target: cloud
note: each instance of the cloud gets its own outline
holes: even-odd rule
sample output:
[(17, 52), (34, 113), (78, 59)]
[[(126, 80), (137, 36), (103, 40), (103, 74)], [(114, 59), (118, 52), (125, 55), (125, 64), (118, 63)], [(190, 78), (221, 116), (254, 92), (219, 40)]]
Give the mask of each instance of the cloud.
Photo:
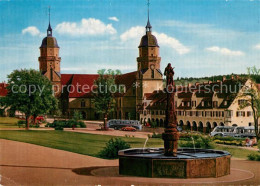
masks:
[(132, 39), (140, 39), (145, 32), (144, 27), (140, 26), (135, 26), (137, 27), (132, 27), (128, 30), (120, 35), (121, 42), (122, 41), (124, 42)]
[[(180, 55), (188, 53), (190, 50), (189, 48), (183, 45), (180, 41), (173, 37), (171, 37), (165, 34), (166, 33), (160, 33), (154, 32), (152, 33), (156, 36), (159, 45), (163, 45), (172, 48), (180, 54)], [(135, 39), (140, 39), (144, 33), (144, 28), (140, 26), (136, 26), (131, 28), (122, 34), (120, 36), (121, 41), (126, 42), (124, 41)]]
[(207, 52), (208, 51), (219, 53), (223, 55), (236, 56), (241, 56), (245, 54), (241, 51), (233, 51), (227, 48), (221, 48), (217, 46), (214, 46), (206, 48)]
[(114, 21), (118, 22), (120, 20), (116, 17), (114, 16), (112, 17), (108, 17), (108, 19)]
[(254, 49), (256, 49), (260, 50), (260, 44), (258, 44), (254, 46)]
[(101, 21), (97, 19), (93, 18), (89, 18), (87, 19), (83, 18), (80, 23), (72, 22), (63, 22), (57, 25), (55, 29), (59, 34), (74, 36), (79, 36), (98, 35), (111, 34), (115, 34), (117, 33), (116, 29), (111, 25), (113, 24), (105, 24)]
[(182, 44), (180, 41), (163, 33), (160, 33), (154, 32), (155, 37), (156, 36), (159, 43), (159, 44), (167, 46), (172, 48), (176, 50), (180, 55), (185, 54), (191, 51), (190, 50), (190, 49)]
[(34, 26), (30, 26), (22, 30), (22, 34), (29, 34), (33, 36), (39, 36), (41, 34), (38, 28)]

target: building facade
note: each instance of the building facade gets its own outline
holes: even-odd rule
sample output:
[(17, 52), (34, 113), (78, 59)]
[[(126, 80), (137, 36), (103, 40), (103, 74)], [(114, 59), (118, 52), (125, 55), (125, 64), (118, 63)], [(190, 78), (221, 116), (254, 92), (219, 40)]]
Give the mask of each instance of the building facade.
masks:
[[(253, 126), (254, 124), (253, 112), (250, 106), (242, 109), (241, 106), (246, 102), (247, 98), (243, 96), (244, 91), (246, 91), (246, 87), (252, 87), (256, 90), (259, 91), (259, 86), (255, 86), (250, 79), (240, 79), (239, 77), (233, 78), (228, 80), (223, 77), (223, 81), (200, 83), (193, 85), (178, 87), (175, 96), (175, 105), (178, 125), (190, 130), (208, 132), (217, 126)], [(162, 91), (154, 91), (153, 93), (148, 95), (144, 100), (146, 101), (142, 110), (140, 110), (140, 120), (144, 123), (149, 122), (147, 123), (155, 122), (157, 126), (163, 126), (165, 120), (166, 98), (166, 93)]]

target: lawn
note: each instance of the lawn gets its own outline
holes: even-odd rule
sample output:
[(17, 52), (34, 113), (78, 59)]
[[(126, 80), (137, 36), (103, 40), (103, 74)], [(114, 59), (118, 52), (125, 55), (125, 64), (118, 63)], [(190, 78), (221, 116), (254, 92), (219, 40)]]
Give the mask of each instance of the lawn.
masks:
[(19, 127), (17, 125), (17, 121), (18, 123), (19, 119), (11, 117), (0, 117), (0, 128), (15, 128)]
[[(0, 138), (29, 143), (43, 146), (58, 149), (64, 150), (81, 154), (93, 156), (97, 157), (98, 152), (105, 147), (107, 141), (114, 136), (78, 133), (62, 131), (32, 131), (0, 131)], [(132, 148), (139, 147), (143, 147), (145, 139), (128, 137), (120, 137), (130, 144)], [(146, 147), (162, 147), (164, 142), (160, 139), (149, 139), (147, 143)]]
[[(97, 157), (99, 151), (105, 147), (107, 141), (116, 136), (100, 135), (73, 132), (59, 131), (27, 131), (0, 131), (0, 138), (29, 143), (43, 146), (73, 152), (81, 154), (93, 156)], [(224, 150), (230, 152), (233, 157), (247, 159), (247, 155), (253, 153), (258, 153), (250, 150), (232, 147), (228, 147), (219, 145), (216, 145), (216, 149), (220, 150)], [(132, 148), (143, 147), (145, 140), (146, 139), (127, 137), (119, 137), (121, 138), (130, 144)], [(163, 140), (159, 138), (150, 138), (147, 143), (146, 147), (163, 147)]]
[(250, 150), (244, 149), (233, 147), (229, 147), (220, 145), (216, 145), (216, 148), (215, 149), (227, 151), (234, 157), (238, 158), (247, 159), (247, 156), (250, 154), (259, 154), (259, 152)]

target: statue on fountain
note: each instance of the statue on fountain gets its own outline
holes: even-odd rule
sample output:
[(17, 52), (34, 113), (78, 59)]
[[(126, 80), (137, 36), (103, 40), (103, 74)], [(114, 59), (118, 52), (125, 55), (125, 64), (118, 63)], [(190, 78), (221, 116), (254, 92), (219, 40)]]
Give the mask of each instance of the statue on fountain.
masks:
[(173, 78), (174, 74), (174, 71), (170, 63), (169, 63), (165, 69), (164, 74), (166, 77), (166, 87), (167, 101), (166, 112), (165, 127), (165, 131), (162, 135), (162, 139), (164, 140), (164, 152), (165, 156), (177, 156), (178, 141), (179, 137), (179, 133), (177, 129), (177, 119), (175, 111), (175, 104), (174, 97), (176, 90), (176, 89)]

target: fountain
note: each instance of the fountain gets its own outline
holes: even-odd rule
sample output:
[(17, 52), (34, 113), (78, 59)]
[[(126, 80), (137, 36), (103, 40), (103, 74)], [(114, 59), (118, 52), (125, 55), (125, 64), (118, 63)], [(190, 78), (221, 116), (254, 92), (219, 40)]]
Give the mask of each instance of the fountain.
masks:
[(206, 149), (186, 148), (178, 149), (178, 140), (180, 135), (177, 129), (177, 120), (175, 112), (174, 97), (176, 90), (173, 79), (174, 73), (173, 69), (169, 63), (165, 70), (164, 74), (167, 82), (166, 87), (167, 98), (166, 119), (165, 131), (162, 135), (162, 139), (164, 140), (164, 148), (138, 148), (119, 151), (119, 174), (124, 175), (161, 178), (207, 178), (224, 176), (230, 174), (230, 159), (231, 155), (225, 151), (212, 150)]

